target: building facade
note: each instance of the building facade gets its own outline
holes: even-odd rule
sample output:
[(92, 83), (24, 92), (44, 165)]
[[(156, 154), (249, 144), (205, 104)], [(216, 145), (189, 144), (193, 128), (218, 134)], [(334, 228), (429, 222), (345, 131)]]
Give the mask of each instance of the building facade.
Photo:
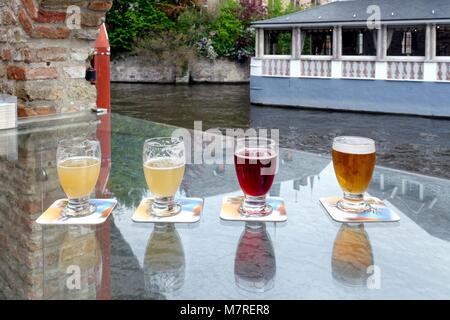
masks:
[(335, 2), (285, 16), (253, 23), (257, 33), (256, 52), (251, 64), (251, 101), (256, 104), (279, 105), (319, 108), (450, 117), (448, 103), (450, 96), (450, 8), (447, 0), (412, 0), (407, 2), (402, 0), (352, 0)]

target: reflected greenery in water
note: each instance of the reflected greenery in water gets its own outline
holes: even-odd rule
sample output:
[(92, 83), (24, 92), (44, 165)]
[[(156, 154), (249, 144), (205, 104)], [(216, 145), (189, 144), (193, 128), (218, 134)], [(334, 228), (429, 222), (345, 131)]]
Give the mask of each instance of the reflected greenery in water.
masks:
[(111, 132), (112, 140), (112, 168), (109, 181), (109, 189), (120, 202), (123, 205), (130, 207), (136, 207), (140, 202), (147, 191), (147, 187), (143, 172), (142, 153), (144, 141), (150, 138), (164, 136), (170, 136), (175, 128), (175, 127), (132, 118), (117, 116), (112, 114), (112, 128)]

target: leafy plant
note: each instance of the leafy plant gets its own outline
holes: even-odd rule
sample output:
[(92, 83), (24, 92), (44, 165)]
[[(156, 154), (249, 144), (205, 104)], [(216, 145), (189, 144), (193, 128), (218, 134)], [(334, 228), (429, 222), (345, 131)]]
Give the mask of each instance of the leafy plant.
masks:
[(210, 33), (212, 36), (212, 45), (219, 56), (229, 57), (234, 55), (235, 51), (235, 42), (244, 34), (245, 28), (239, 18), (240, 8), (239, 3), (235, 0), (226, 0), (219, 10), (218, 16), (212, 24), (210, 29)]
[(268, 18), (272, 18), (280, 16), (285, 14), (285, 12), (283, 8), (283, 4), (281, 0), (268, 0), (268, 6), (267, 10), (268, 14)]
[(213, 46), (212, 43), (211, 39), (207, 38), (208, 37), (203, 37), (196, 43), (196, 47), (199, 53), (204, 56), (211, 60), (215, 60), (218, 56), (218, 55)]
[[(268, 6), (263, 5), (262, 0), (225, 0), (214, 16), (202, 9), (201, 0), (114, 0), (112, 8), (107, 16), (107, 23), (109, 31), (111, 48), (113, 52), (128, 51), (134, 51), (140, 54), (145, 54), (156, 59), (181, 59), (183, 66), (192, 52), (211, 59), (226, 57), (243, 62), (254, 54), (255, 38), (255, 32), (250, 26), (252, 21), (279, 16), (303, 9), (292, 4), (284, 6), (282, 0), (268, 0)], [(283, 52), (287, 52), (291, 40), (287, 36), (280, 38), (279, 48)]]
[(192, 46), (188, 45), (187, 36), (174, 30), (173, 30), (162, 33), (152, 33), (148, 34), (144, 37), (140, 38), (136, 41), (136, 46), (133, 51), (136, 54), (156, 64), (160, 63), (162, 61), (166, 61), (176, 66), (180, 74), (184, 74), (190, 61), (195, 57), (195, 50)]
[(117, 51), (130, 51), (133, 49), (137, 36), (145, 34), (149, 32), (160, 32), (170, 30), (173, 26), (173, 22), (161, 11), (156, 8), (154, 0), (134, 0), (130, 1), (124, 0), (115, 0), (112, 7), (107, 16), (107, 22), (111, 48)]
[(261, 20), (265, 18), (267, 16), (268, 10), (267, 12), (267, 7), (263, 4), (262, 0), (259, 1), (255, 0), (240, 0), (239, 3), (241, 8), (240, 13), (239, 19), (248, 25), (253, 21), (257, 20)]
[(180, 14), (177, 19), (176, 28), (177, 32), (186, 36), (187, 41), (189, 45), (195, 46), (199, 40), (203, 38), (208, 36), (208, 30), (213, 18), (209, 13), (200, 11), (198, 7), (190, 7)]

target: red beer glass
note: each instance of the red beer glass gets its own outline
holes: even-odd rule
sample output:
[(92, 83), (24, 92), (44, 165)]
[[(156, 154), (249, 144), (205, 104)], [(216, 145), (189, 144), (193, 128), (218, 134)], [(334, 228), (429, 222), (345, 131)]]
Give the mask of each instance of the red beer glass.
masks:
[(234, 160), (237, 177), (241, 188), (244, 193), (244, 201), (240, 209), (240, 213), (245, 216), (266, 216), (272, 212), (272, 208), (266, 201), (266, 196), (272, 186), (277, 170), (277, 158), (278, 160), (277, 146), (274, 140), (265, 138), (249, 137), (237, 139), (235, 146)]

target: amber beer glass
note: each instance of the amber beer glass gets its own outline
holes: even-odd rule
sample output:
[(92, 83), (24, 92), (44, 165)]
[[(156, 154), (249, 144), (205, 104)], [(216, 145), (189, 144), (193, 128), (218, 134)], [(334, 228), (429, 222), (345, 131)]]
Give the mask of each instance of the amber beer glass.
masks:
[(149, 189), (154, 197), (150, 209), (152, 215), (162, 217), (173, 216), (181, 211), (181, 206), (176, 202), (174, 197), (181, 184), (185, 170), (185, 146), (182, 138), (170, 137), (161, 137), (146, 140), (144, 144), (143, 157), (143, 165), (145, 178)]
[(101, 154), (100, 143), (96, 140), (92, 140), (79, 138), (63, 140), (58, 143), (57, 154), (57, 170), (61, 186), (66, 194), (68, 199), (68, 204), (63, 211), (63, 216), (76, 217), (86, 216), (95, 212), (95, 206), (89, 202), (90, 196), (97, 182), (100, 172)]
[(344, 211), (354, 213), (363, 213), (371, 210), (370, 206), (364, 199), (364, 194), (370, 184), (375, 165), (376, 157), (375, 142), (368, 138), (347, 136), (334, 138), (332, 150), (333, 165), (338, 182), (344, 192), (344, 196), (342, 200), (338, 202), (337, 207)]

